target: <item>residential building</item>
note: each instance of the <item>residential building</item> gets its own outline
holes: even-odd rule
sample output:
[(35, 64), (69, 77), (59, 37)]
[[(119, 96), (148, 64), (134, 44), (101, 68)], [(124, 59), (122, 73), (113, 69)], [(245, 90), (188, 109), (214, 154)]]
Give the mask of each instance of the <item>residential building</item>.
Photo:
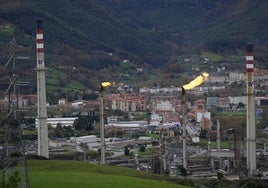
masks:
[(174, 111), (174, 109), (171, 103), (169, 102), (171, 101), (157, 101), (155, 105), (152, 105), (156, 108), (152, 110), (155, 110), (156, 112), (161, 111)]
[(9, 95), (11, 96), (5, 96), (4, 99), (0, 100), (0, 111), (1, 109), (5, 110), (8, 109), (9, 100), (10, 100), (12, 104), (18, 104), (18, 108), (20, 109), (24, 108), (28, 108), (36, 105), (37, 103), (37, 95), (20, 95), (16, 96), (13, 94)]
[(162, 118), (162, 122), (164, 123), (168, 123), (177, 122), (180, 120), (179, 113), (170, 111), (171, 112), (162, 112), (161, 114)]
[(227, 81), (227, 77), (224, 75), (211, 75), (209, 78), (209, 82), (212, 83), (221, 84)]
[(223, 108), (229, 108), (230, 102), (229, 98), (227, 97), (218, 97), (217, 102), (217, 106)]
[(151, 113), (150, 125), (154, 125), (157, 126), (163, 121), (163, 117), (161, 115), (153, 113), (152, 115)]
[(268, 80), (268, 69), (259, 69), (255, 68), (254, 71), (254, 76), (255, 80)]
[(123, 93), (125, 94), (112, 94), (108, 96), (108, 100), (112, 101), (111, 102), (111, 108), (114, 110), (120, 110), (126, 112), (134, 112), (145, 111), (147, 106), (147, 97), (142, 95), (134, 94), (127, 94)]
[(231, 104), (235, 104), (236, 105), (240, 103), (242, 103), (246, 105), (247, 103), (247, 96), (232, 97), (230, 96), (228, 97), (229, 99), (229, 103)]
[[(65, 126), (69, 126), (73, 127), (73, 125), (74, 121), (78, 119), (78, 117), (62, 117), (60, 118), (47, 118), (47, 124), (54, 128), (56, 128), (59, 123), (62, 127)], [(36, 127), (38, 127), (38, 122), (36, 118), (35, 123)]]
[(217, 97), (208, 97), (206, 100), (206, 105), (209, 106), (217, 106)]
[(64, 98), (60, 98), (58, 101), (58, 105), (63, 105), (68, 103), (68, 100)]
[(240, 82), (245, 80), (246, 78), (246, 77), (245, 73), (237, 72), (230, 72), (228, 76), (228, 81), (231, 83), (236, 82)]

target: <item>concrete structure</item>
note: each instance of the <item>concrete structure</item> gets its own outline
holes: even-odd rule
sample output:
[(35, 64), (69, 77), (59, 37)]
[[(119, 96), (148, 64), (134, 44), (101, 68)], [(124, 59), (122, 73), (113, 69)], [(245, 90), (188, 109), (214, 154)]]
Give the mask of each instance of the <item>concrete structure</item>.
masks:
[(104, 95), (103, 97), (104, 85), (103, 87), (101, 83), (100, 96), (100, 131), (101, 147), (101, 164), (105, 164), (105, 135), (104, 118)]
[(36, 67), (37, 75), (37, 86), (38, 104), (37, 113), (38, 113), (37, 117), (38, 121), (38, 155), (49, 159), (48, 142), (47, 117), (46, 99), (45, 74), (46, 70), (44, 60), (44, 48), (43, 31), (41, 27), (41, 24), (42, 20), (38, 19), (37, 22), (36, 44), (37, 52), (37, 69)]
[(76, 137), (76, 139), (75, 140), (77, 144), (81, 144), (82, 142), (82, 144), (87, 143), (85, 144), (89, 143), (93, 143), (97, 142), (97, 137), (94, 135), (88, 135), (86, 136)]
[(186, 153), (186, 115), (187, 111), (185, 103), (186, 103), (186, 92), (182, 87), (182, 102), (181, 100), (182, 106), (182, 119), (183, 135), (183, 166), (186, 170), (187, 168)]
[(147, 125), (146, 121), (119, 121), (117, 122), (109, 122), (107, 126), (114, 127), (129, 128), (139, 128), (143, 126)]
[(111, 86), (113, 84), (110, 82), (102, 82), (100, 85), (100, 130), (101, 146), (101, 164), (105, 164), (105, 133), (104, 116), (104, 89), (107, 87)]
[(234, 152), (233, 150), (223, 149), (220, 150), (216, 149), (211, 149), (210, 153), (210, 157), (225, 158), (234, 158)]
[[(64, 117), (62, 118), (47, 118), (47, 125), (49, 125), (53, 127), (54, 128), (58, 127), (57, 126), (57, 124), (61, 124), (61, 126), (69, 126), (73, 127), (73, 125), (74, 121), (78, 119), (78, 117)], [(37, 128), (39, 124), (38, 123), (38, 119), (36, 119), (36, 126)]]
[(247, 136), (246, 140), (247, 144), (246, 143), (247, 153), (247, 163), (248, 175), (250, 176), (254, 175), (254, 173), (256, 170), (256, 134), (255, 109), (254, 88), (254, 69), (253, 58), (253, 54), (252, 49), (253, 51), (253, 45), (248, 43), (247, 47), (246, 62), (246, 67), (247, 87), (247, 100), (248, 98), (247, 107)]

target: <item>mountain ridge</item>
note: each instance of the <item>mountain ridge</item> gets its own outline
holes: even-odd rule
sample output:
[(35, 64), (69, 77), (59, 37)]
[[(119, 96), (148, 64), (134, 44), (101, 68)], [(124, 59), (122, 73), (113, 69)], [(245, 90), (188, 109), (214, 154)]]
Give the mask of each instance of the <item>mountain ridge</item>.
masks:
[[(218, 1), (182, 0), (175, 1), (163, 0), (144, 1), (140, 0), (88, 0), (84, 1), (80, 0), (46, 0), (24, 0), (18, 1), (12, 0), (0, 1), (0, 26), (9, 25), (10, 29), (0, 29), (1, 59), (1, 65), (8, 60), (8, 41), (15, 37), (18, 44), (31, 50), (23, 50), (24, 54), (35, 58), (35, 31), (36, 27), (35, 20), (41, 17), (44, 21), (43, 26), (44, 30), (46, 58), (47, 66), (55, 69), (60, 66), (76, 67), (81, 78), (75, 77), (77, 81), (90, 88), (94, 85), (92, 78), (86, 78), (86, 75), (92, 75), (94, 82), (110, 79), (118, 81), (122, 80), (122, 74), (129, 74), (131, 78), (123, 80), (131, 82), (137, 82), (151, 79), (162, 74), (169, 74), (176, 79), (181, 79), (180, 74), (186, 70), (180, 62), (187, 57), (195, 60), (190, 64), (195, 65), (201, 58), (202, 51), (210, 51), (224, 56), (234, 54), (241, 55), (247, 42), (259, 43), (257, 49), (260, 55), (256, 57), (256, 62), (268, 60), (266, 53), (268, 49), (268, 30), (266, 25), (268, 5), (267, 1), (240, 1), (222, 0)], [(143, 67), (142, 77), (135, 70)], [(129, 60), (127, 66), (121, 63), (125, 59)], [(65, 69), (69, 75), (74, 73)], [(174, 71), (171, 67), (177, 67)]]

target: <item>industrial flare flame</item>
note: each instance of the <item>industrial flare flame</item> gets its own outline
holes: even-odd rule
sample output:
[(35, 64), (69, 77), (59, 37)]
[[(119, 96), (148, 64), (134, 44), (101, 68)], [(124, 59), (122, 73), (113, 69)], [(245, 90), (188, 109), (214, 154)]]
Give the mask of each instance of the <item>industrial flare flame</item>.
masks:
[(193, 89), (193, 88), (198, 86), (202, 84), (202, 83), (208, 79), (209, 74), (205, 72), (203, 73), (197, 77), (189, 83), (185, 85), (183, 85), (183, 89), (188, 90)]
[(102, 82), (101, 85), (103, 87), (107, 87), (112, 85), (112, 83), (110, 82)]

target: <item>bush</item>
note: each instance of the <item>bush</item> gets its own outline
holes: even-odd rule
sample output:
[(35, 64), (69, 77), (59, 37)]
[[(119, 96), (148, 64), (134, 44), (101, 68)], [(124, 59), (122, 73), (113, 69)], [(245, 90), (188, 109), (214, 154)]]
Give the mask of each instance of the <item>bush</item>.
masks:
[(217, 179), (219, 180), (223, 180), (224, 177), (222, 172), (217, 172)]
[(127, 146), (126, 148), (125, 146), (124, 153), (127, 157), (128, 155), (129, 157), (130, 151)]
[(187, 176), (187, 171), (184, 167), (180, 167), (179, 170), (181, 175), (185, 177)]
[(144, 145), (140, 147), (139, 150), (141, 152), (145, 152), (145, 146)]

